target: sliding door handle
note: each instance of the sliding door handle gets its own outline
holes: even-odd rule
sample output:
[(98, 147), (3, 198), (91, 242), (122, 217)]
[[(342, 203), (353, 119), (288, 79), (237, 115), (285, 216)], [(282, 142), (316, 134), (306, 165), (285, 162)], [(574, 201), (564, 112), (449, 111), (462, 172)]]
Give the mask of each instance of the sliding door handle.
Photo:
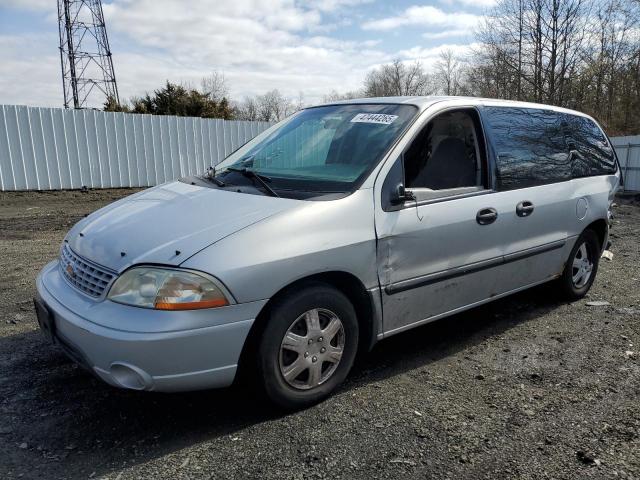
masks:
[(498, 213), (496, 209), (492, 208), (484, 208), (477, 212), (476, 219), (477, 223), (481, 225), (487, 225), (492, 223), (498, 218)]
[(533, 212), (534, 210), (534, 206), (532, 202), (528, 201), (523, 201), (519, 203), (518, 203), (516, 207), (516, 214), (521, 217), (525, 217), (530, 216)]

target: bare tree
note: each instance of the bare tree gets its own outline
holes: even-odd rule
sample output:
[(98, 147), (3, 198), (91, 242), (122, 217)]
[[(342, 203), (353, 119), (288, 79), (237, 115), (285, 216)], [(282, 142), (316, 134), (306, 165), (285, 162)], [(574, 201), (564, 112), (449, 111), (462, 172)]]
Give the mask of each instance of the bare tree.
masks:
[(436, 74), (442, 85), (445, 95), (458, 95), (460, 88), (460, 82), (462, 71), (461, 63), (454, 53), (451, 49), (445, 49), (440, 54), (440, 59), (436, 62), (435, 67)]
[(229, 98), (229, 92), (226, 80), (224, 74), (220, 72), (214, 71), (208, 76), (201, 79), (201, 91), (215, 101), (220, 101), (224, 98)]
[(515, 98), (564, 106), (583, 110), (594, 115), (602, 121), (610, 133), (637, 133), (640, 129), (640, 5), (637, 0), (499, 0), (476, 34), (480, 47), (473, 53), (463, 89), (473, 94), (510, 99)]
[(594, 46), (591, 50), (591, 58), (587, 60), (587, 66), (590, 73), (587, 77), (592, 84), (592, 88), (597, 94), (592, 97), (592, 109), (602, 112), (601, 119), (610, 124), (615, 121), (614, 116), (614, 111), (616, 104), (622, 101), (621, 107), (627, 120), (630, 113), (629, 109), (634, 103), (618, 98), (619, 90), (625, 90), (631, 94), (627, 81), (633, 83), (632, 65), (637, 57), (639, 37), (638, 36), (639, 10), (621, 0), (606, 0), (598, 7), (594, 16)]
[(290, 113), (294, 113), (301, 110), (305, 108), (304, 92), (300, 91), (299, 91), (297, 99), (293, 102), (293, 111)]
[(484, 66), (492, 66), (495, 74), (489, 80), (498, 96), (505, 98), (518, 98), (550, 103), (562, 103), (566, 90), (567, 82), (581, 58), (586, 37), (591, 0), (500, 0), (477, 33), (477, 37), (481, 44), (475, 56)]
[(399, 60), (394, 60), (391, 64), (387, 64), (371, 71), (367, 74), (364, 85), (363, 92), (365, 97), (403, 96), (420, 95), (428, 95), (434, 93), (433, 81), (431, 77), (425, 73), (420, 63), (416, 61), (410, 64), (406, 64)]
[(260, 121), (280, 121), (304, 107), (304, 97), (301, 91), (295, 101), (285, 96), (279, 90), (275, 89), (254, 97), (245, 97), (242, 102), (235, 104), (234, 108), (235, 118), (243, 120)]
[(328, 103), (337, 101), (354, 99), (363, 97), (365, 95), (360, 91), (348, 91), (340, 94), (337, 90), (333, 90), (328, 94), (323, 95), (323, 102)]
[(257, 98), (259, 120), (270, 121), (278, 121), (282, 120), (296, 111), (296, 108), (293, 102), (288, 98), (282, 95), (278, 89), (274, 89)]
[(234, 117), (239, 120), (255, 121), (258, 120), (258, 106), (255, 97), (250, 97), (246, 96), (240, 103), (234, 105)]

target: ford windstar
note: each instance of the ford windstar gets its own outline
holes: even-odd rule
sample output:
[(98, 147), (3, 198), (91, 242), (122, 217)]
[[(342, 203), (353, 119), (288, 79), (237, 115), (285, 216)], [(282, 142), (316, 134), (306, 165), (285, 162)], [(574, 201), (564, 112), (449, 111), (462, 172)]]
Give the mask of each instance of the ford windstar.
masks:
[(260, 134), (206, 173), (150, 188), (106, 206), (81, 220), (64, 238), (58, 259), (45, 266), (37, 278), (36, 310), (41, 329), (74, 360), (111, 385), (129, 389), (170, 392), (230, 386), (245, 371), (275, 404), (298, 409), (323, 399), (344, 381), (358, 353), (367, 351), (380, 339), (552, 280), (568, 300), (584, 297), (595, 279), (601, 254), (608, 241), (610, 206), (621, 179), (615, 153), (607, 136), (593, 119), (581, 113), (543, 105), (456, 97), (365, 98), (306, 108)]

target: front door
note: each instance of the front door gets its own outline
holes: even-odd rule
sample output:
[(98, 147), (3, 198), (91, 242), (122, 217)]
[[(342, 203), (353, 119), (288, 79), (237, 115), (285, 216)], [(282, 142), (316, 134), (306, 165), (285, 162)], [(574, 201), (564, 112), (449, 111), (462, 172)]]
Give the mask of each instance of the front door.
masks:
[[(378, 271), (383, 290), (384, 333), (393, 333), (421, 322), (436, 318), (440, 315), (483, 300), (499, 293), (504, 246), (503, 241), (508, 232), (508, 222), (499, 216), (490, 224), (492, 211), (504, 210), (506, 206), (497, 193), (485, 193), (458, 199), (453, 199), (387, 213), (385, 222), (377, 222), (379, 239)], [(477, 221), (485, 215), (485, 220)]]
[(378, 271), (382, 292), (385, 334), (394, 333), (498, 294), (498, 283), (510, 222), (498, 213), (506, 211), (510, 200), (489, 188), (485, 147), (478, 111), (470, 108), (445, 111), (432, 118), (416, 136), (389, 173), (385, 182), (396, 177), (415, 198), (387, 208), (376, 208), (376, 228), (378, 239)]

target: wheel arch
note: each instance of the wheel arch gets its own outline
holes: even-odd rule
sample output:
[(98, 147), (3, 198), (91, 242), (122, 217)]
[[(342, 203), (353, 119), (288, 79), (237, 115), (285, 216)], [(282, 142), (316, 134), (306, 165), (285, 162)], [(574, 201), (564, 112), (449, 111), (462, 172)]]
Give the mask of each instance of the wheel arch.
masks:
[(608, 222), (603, 219), (599, 219), (590, 223), (584, 230), (591, 230), (595, 232), (598, 237), (601, 250), (604, 250), (606, 247), (606, 243), (608, 236)]
[(256, 351), (258, 340), (268, 321), (270, 310), (275, 301), (279, 298), (298, 288), (302, 288), (306, 285), (314, 283), (322, 283), (335, 288), (345, 294), (354, 306), (359, 326), (359, 334), (358, 355), (370, 350), (377, 340), (376, 326), (378, 322), (376, 316), (378, 310), (371, 295), (364, 286), (360, 279), (350, 273), (342, 271), (330, 271), (310, 275), (296, 280), (282, 288), (270, 298), (258, 315), (251, 329), (243, 346), (238, 365), (239, 376), (247, 375), (247, 367), (251, 360), (252, 354)]

